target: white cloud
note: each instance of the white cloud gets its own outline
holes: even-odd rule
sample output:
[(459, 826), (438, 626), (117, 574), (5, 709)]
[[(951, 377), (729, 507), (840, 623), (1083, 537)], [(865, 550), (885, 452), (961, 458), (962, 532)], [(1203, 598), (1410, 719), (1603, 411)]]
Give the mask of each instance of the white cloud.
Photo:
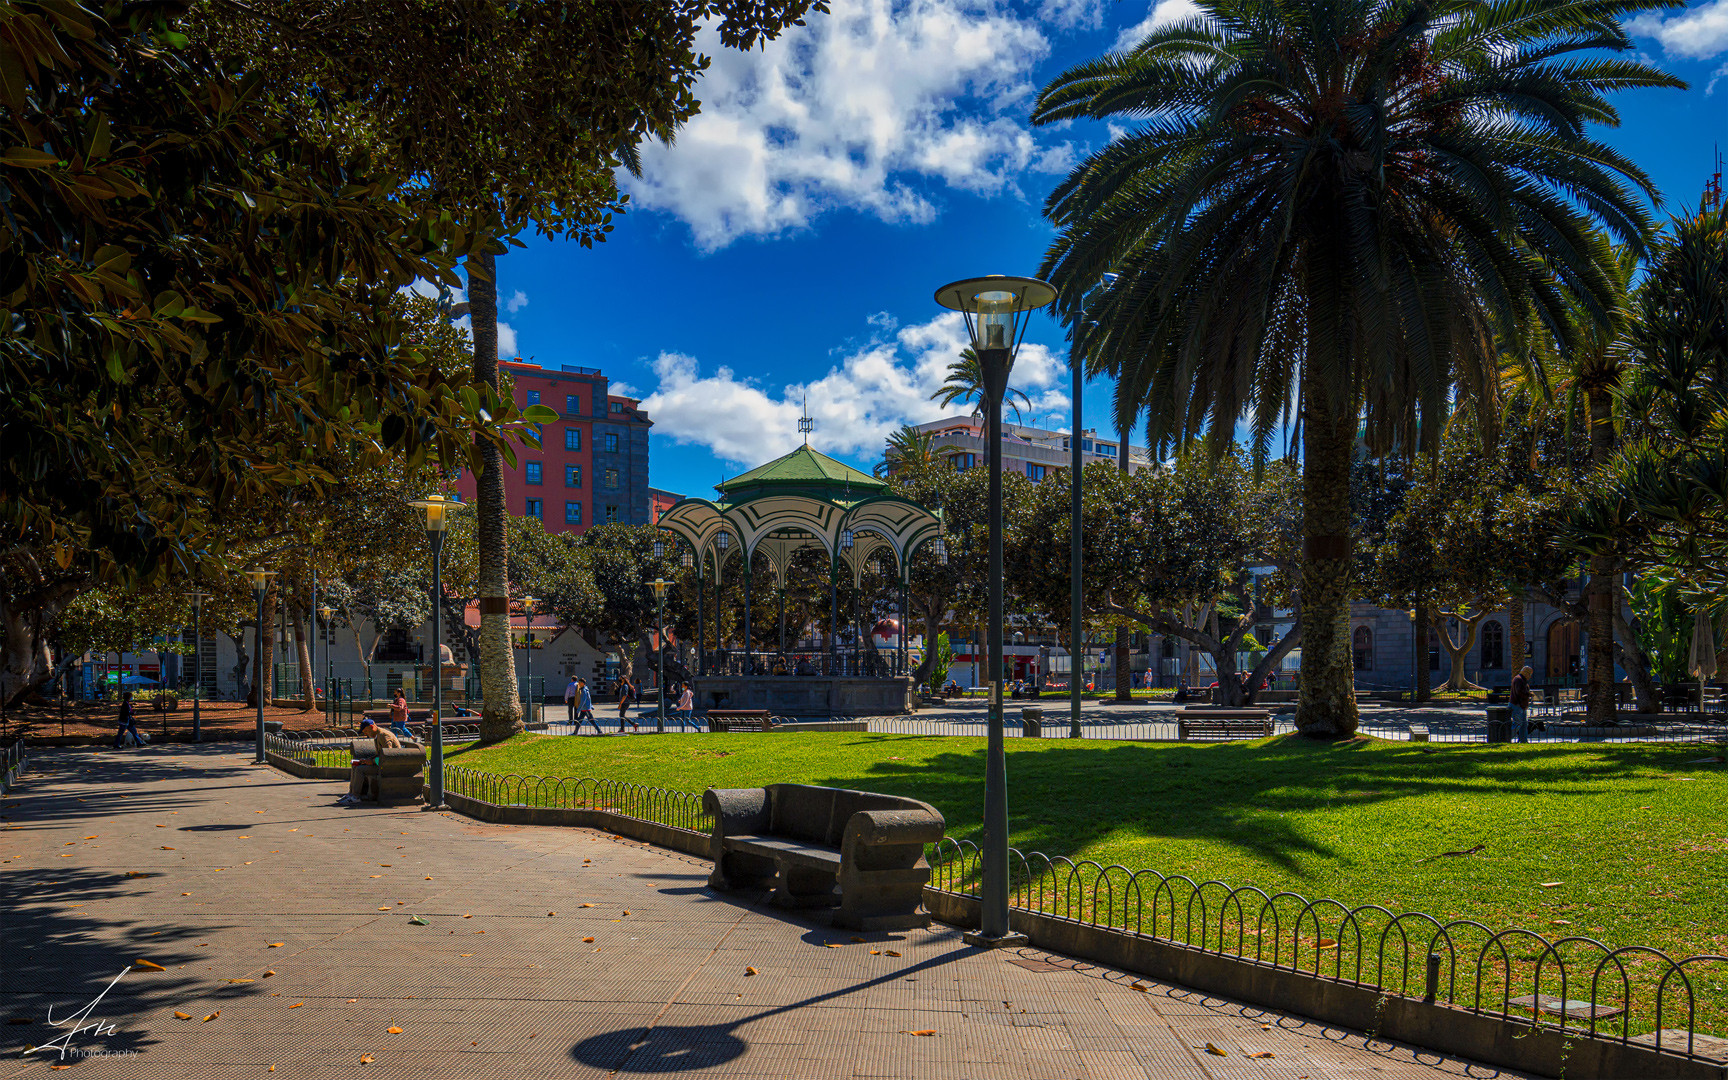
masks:
[(640, 391), (630, 384), (613, 379), (608, 381), (608, 394), (640, 399)]
[(1724, 63), (1712, 72), (1705, 89), (1706, 96), (1712, 95), (1717, 84), (1721, 79), (1728, 75), (1728, 63)]
[[(674, 146), (643, 146), (643, 179), (620, 176), (638, 206), (670, 212), (689, 224), (699, 248), (715, 250), (744, 235), (770, 235), (804, 227), (825, 211), (847, 206), (889, 222), (928, 223), (938, 211), (928, 192), (933, 183), (987, 195), (1013, 189), (1013, 177), (1040, 157), (1040, 149), (1021, 123), (1032, 94), (1031, 69), (1050, 49), (1039, 26), (988, 0), (835, 0), (830, 14), (813, 17), (761, 50), (744, 53), (722, 48), (713, 32), (704, 31), (698, 46), (714, 60), (697, 87), (703, 110), (679, 132)], [(1044, 15), (1059, 25), (1081, 24), (1097, 6), (1090, 0), (1048, 0)]]
[[(960, 314), (947, 312), (928, 322), (898, 329), (891, 338), (877, 337), (854, 349), (818, 378), (768, 389), (724, 366), (704, 374), (696, 357), (665, 351), (651, 364), (659, 385), (642, 403), (659, 431), (681, 444), (703, 445), (725, 461), (751, 466), (788, 452), (802, 441), (796, 427), (806, 399), (816, 427), (811, 444), (826, 453), (869, 461), (877, 458), (888, 435), (903, 424), (926, 422), (967, 410), (968, 406), (939, 407), (929, 396), (943, 383), (947, 368), (967, 342)], [(1029, 343), (1021, 348), (1011, 382), (1033, 399), (1032, 409), (1023, 411), (1022, 419), (1029, 423), (1070, 407), (1064, 388), (1067, 366), (1043, 344)]]
[(1707, 0), (1709, 1), (1666, 20), (1655, 12), (1647, 12), (1628, 21), (1627, 26), (1632, 33), (1657, 38), (1666, 53), (1697, 59), (1709, 58), (1728, 49), (1728, 0)]
[(1142, 39), (1155, 30), (1174, 23), (1199, 16), (1202, 12), (1192, 0), (1156, 0), (1150, 6), (1147, 17), (1140, 22), (1123, 30), (1118, 36), (1113, 46), (1114, 51), (1127, 51), (1138, 45)]
[(523, 290), (518, 289), (501, 305), (508, 314), (513, 314), (528, 304), (528, 298)]
[(1100, 0), (1043, 0), (1040, 9), (1041, 20), (1063, 29), (1095, 29), (1102, 25), (1105, 4)]

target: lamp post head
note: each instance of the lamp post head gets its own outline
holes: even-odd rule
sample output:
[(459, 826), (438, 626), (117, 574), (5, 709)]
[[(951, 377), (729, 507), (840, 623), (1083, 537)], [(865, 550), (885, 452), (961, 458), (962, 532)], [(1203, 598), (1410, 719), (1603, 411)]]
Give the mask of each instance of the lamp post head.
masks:
[(246, 574), (251, 582), (255, 595), (261, 598), (268, 587), (270, 578), (275, 576), (276, 572), (257, 567), (247, 569)]
[(663, 598), (666, 591), (673, 583), (658, 577), (647, 584), (653, 589), (657, 601)]
[(319, 606), (319, 613), (323, 620), (328, 624), (333, 617), (334, 611), (327, 603)]
[(716, 549), (723, 555), (729, 550), (731, 539), (729, 533), (725, 531), (721, 531), (716, 536), (714, 542)]
[(460, 500), (448, 498), (440, 494), (435, 494), (423, 499), (414, 500), (410, 503), (422, 512), (425, 530), (430, 534), (441, 534), (446, 532), (450, 516), (464, 505)]
[(653, 554), (656, 559), (664, 558), (666, 549), (665, 540), (661, 537), (657, 535), (653, 542)]
[(185, 595), (192, 602), (195, 612), (201, 605), (202, 600), (209, 598), (212, 594), (196, 589), (186, 591)]
[(944, 536), (939, 535), (931, 541), (931, 550), (940, 565), (949, 565), (949, 554)]
[(840, 535), (840, 546), (843, 551), (850, 551), (853, 549), (855, 540), (854, 532), (850, 529), (843, 529)]
[(991, 275), (949, 283), (935, 291), (935, 300), (939, 305), (962, 313), (972, 346), (978, 357), (986, 392), (999, 397), (1005, 391), (1007, 377), (1026, 327), (1026, 313), (1053, 302), (1057, 292), (1047, 283), (1034, 278)]

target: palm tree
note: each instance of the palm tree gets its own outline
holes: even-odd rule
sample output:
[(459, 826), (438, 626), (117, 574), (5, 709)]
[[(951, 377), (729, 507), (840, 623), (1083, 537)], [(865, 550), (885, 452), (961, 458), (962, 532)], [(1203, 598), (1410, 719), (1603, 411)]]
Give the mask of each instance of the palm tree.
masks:
[[(949, 365), (943, 385), (930, 398), (945, 407), (956, 401), (974, 401), (981, 407), (983, 379), (977, 355), (971, 345), (962, 349), (958, 359)], [(1030, 398), (1023, 392), (1011, 386), (1006, 389), (1003, 403), (1014, 412), (1016, 420), (1020, 419), (1020, 404), (1031, 407)]]
[(1141, 123), (1084, 161), (1053, 191), (1044, 210), (1059, 231), (1040, 272), (1058, 288), (1057, 308), (1071, 335), (1074, 361), (1136, 389), (1154, 450), (1205, 434), (1215, 448), (1228, 445), (1238, 418), (1249, 418), (1256, 457), (1264, 461), (1281, 426), (1294, 423), (1303, 461), (1305, 555), (1301, 582), (1304, 657), (1297, 725), (1310, 736), (1346, 736), (1356, 729), (1350, 642), (1351, 558), (1349, 472), (1359, 440), (1378, 453), (1433, 448), (1456, 392), (1495, 404), (1497, 343), (1536, 319), (1569, 346), (1568, 302), (1603, 320), (1617, 299), (1612, 275), (1589, 240), (1594, 226), (1641, 251), (1654, 226), (1638, 197), (1659, 198), (1648, 178), (1623, 155), (1586, 135), (1586, 123), (1617, 124), (1607, 91), (1683, 84), (1650, 66), (1612, 55), (1633, 47), (1619, 20), (1651, 4), (1630, 0), (1350, 0), (1289, 5), (1250, 0), (1200, 0), (1201, 16), (1154, 31), (1133, 49), (1069, 69), (1041, 92), (1033, 122), (1132, 117)]
[(887, 437), (883, 460), (873, 468), (874, 475), (883, 478), (905, 471), (933, 468), (939, 463), (934, 447), (934, 436), (909, 425), (904, 425)]

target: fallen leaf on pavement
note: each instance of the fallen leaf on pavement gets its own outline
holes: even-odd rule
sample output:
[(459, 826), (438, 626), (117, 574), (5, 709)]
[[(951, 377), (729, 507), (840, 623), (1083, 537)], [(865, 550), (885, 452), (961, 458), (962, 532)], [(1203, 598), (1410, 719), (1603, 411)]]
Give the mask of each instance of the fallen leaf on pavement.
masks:
[(1205, 1048), (1208, 1053), (1218, 1056), (1228, 1056), (1227, 1052), (1210, 1042), (1206, 1042)]
[(162, 971), (167, 970), (162, 966), (147, 960), (139, 959), (133, 962), (132, 970), (137, 971)]
[(387, 1029), (389, 1034), (401, 1034), (404, 1030), (399, 1027), (393, 1026)]
[(174, 847), (168, 846), (161, 846), (160, 850), (176, 850)]
[(597, 906), (592, 903), (583, 903), (578, 906), (584, 908), (591, 908)]
[(825, 943), (825, 947), (838, 949), (844, 947), (841, 943)]
[(582, 940), (583, 943), (594, 943), (595, 939), (594, 937), (584, 937)]
[[(464, 914), (461, 918), (468, 919), (474, 917), (470, 914)], [(583, 905), (586, 906), (592, 906), (590, 905)]]
[(229, 978), (222, 980), (227, 983), (234, 984), (250, 983), (254, 981), (253, 979), (245, 978)]
[(934, 1036), (938, 1033), (933, 1029), (923, 1029), (925, 1030), (907, 1031), (903, 1031), (900, 1033), (923, 1037), (929, 1037)]
[(1148, 993), (1150, 989), (1150, 985), (1137, 982), (1131, 983), (1131, 988), (1142, 993)]
[(296, 1002), (288, 1006), (289, 1009), (298, 1008), (303, 1006), (304, 1002)]
[(746, 967), (745, 974), (747, 976), (753, 976), (758, 974), (757, 968), (751, 967)]
[(870, 950), (870, 955), (881, 955), (881, 950)]
[(863, 943), (865, 939), (857, 936), (853, 936), (850, 940), (854, 943)]
[(284, 947), (285, 943), (271, 943), (266, 947), (271, 948)]
[(475, 954), (469, 953), (464, 954), (459, 954), (460, 957), (470, 957)]
[(556, 912), (552, 911), (547, 912), (548, 917), (552, 917), (556, 915)]
[(1325, 949), (1335, 947), (1338, 943), (1335, 939), (1325, 938), (1321, 938), (1316, 943), (1317, 949)]
[(371, 1054), (362, 1054), (359, 1060), (363, 1064), (371, 1064), (373, 1059)]
[(892, 950), (885, 950), (885, 955), (892, 957), (899, 957), (902, 955), (900, 952)]
[(413, 925), (420, 925), (422, 926), (429, 925), (427, 921), (416, 914), (412, 916), (409, 922)]
[(263, 973), (262, 977), (266, 978), (275, 976), (277, 974), (272, 970), (268, 970)]
[(1275, 1054), (1270, 1051), (1263, 1051), (1247, 1055), (1252, 1059), (1267, 1059), (1274, 1058)]
[(220, 1010), (218, 1010), (203, 1018), (202, 1022), (208, 1022), (215, 1019), (220, 1016)]
[(192, 1018), (190, 1014), (176, 1010), (173, 1014), (175, 1018), (183, 1020), (188, 1020)]
[(346, 1003), (357, 1003), (358, 999), (346, 999)]

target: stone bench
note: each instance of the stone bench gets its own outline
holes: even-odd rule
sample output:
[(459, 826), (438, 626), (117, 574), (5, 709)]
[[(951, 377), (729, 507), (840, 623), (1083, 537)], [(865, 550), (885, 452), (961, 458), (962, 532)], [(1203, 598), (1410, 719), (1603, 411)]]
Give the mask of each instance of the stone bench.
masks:
[[(426, 750), (417, 744), (385, 749), (381, 755), (372, 739), (353, 739), (351, 745), (351, 759), (356, 762), (351, 768), (362, 773), (361, 800), (384, 803), (412, 802), (423, 794)], [(376, 758), (377, 764), (370, 763)]]
[(922, 801), (882, 794), (801, 784), (776, 784), (750, 789), (707, 789), (703, 805), (714, 821), (711, 856), (715, 864), (708, 884), (719, 890), (772, 887), (771, 900), (781, 906), (797, 908), (835, 907), (832, 925), (853, 929), (902, 930), (929, 926), (929, 916), (918, 911), (930, 870), (924, 859), (925, 845), (940, 840), (946, 827), (942, 814)]
[(718, 733), (733, 731), (764, 731), (774, 724), (775, 718), (768, 710), (709, 710), (705, 715), (709, 730)]
[(1214, 714), (1201, 717), (1179, 719), (1178, 724), (1178, 737), (1184, 741), (1219, 741), (1252, 739), (1270, 736), (1273, 732), (1272, 721), (1263, 715), (1258, 719), (1234, 716), (1220, 716)]

